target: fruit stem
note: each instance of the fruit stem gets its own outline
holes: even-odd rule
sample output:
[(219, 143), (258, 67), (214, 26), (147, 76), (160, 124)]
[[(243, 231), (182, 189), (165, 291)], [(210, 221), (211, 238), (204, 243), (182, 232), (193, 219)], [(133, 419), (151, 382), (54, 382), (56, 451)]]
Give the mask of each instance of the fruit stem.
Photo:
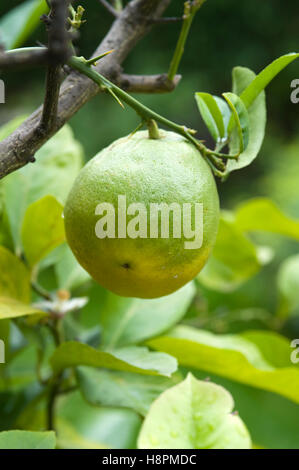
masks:
[(160, 135), (157, 123), (156, 122), (154, 119), (149, 119), (151, 120), (148, 120), (146, 124), (147, 124), (149, 136), (150, 139), (160, 139)]
[(113, 91), (114, 94), (132, 108), (140, 116), (142, 120), (146, 122), (150, 120), (154, 120), (162, 124), (188, 139), (201, 151), (204, 153), (207, 149), (202, 143), (195, 138), (186, 126), (177, 124), (160, 115), (154, 111), (147, 107), (127, 93), (116, 85), (111, 82), (88, 65), (86, 64), (86, 60), (82, 57), (73, 56), (68, 60), (68, 65), (73, 68), (92, 79), (94, 81), (104, 90), (108, 90)]
[[(204, 158), (212, 164), (212, 168), (215, 168), (215, 163), (223, 169), (223, 161), (216, 155), (212, 155), (213, 151), (209, 150), (204, 144), (193, 136), (194, 132), (193, 130), (187, 128), (186, 126), (177, 124), (160, 115), (144, 105), (116, 85), (100, 74), (93, 68), (89, 65), (84, 57), (79, 57), (73, 56), (68, 60), (68, 65), (78, 71), (85, 75), (97, 83), (103, 91), (106, 91), (112, 94), (120, 100), (124, 101), (128, 105), (141, 117), (142, 121), (148, 122), (148, 121), (153, 120), (163, 125), (184, 137), (196, 146)], [(215, 176), (220, 176), (218, 171), (214, 171)]]

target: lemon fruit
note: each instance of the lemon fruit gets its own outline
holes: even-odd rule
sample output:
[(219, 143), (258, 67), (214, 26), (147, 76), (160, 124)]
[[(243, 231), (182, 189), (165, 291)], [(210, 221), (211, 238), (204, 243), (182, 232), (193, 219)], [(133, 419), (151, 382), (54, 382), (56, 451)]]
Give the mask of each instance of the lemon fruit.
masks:
[[(216, 239), (219, 219), (219, 202), (217, 190), (213, 175), (208, 165), (194, 145), (176, 133), (160, 130), (160, 139), (150, 139), (147, 131), (141, 131), (129, 136), (119, 139), (96, 155), (80, 172), (69, 194), (64, 211), (64, 217), (67, 240), (77, 260), (100, 285), (121, 296), (153, 298), (170, 294), (194, 278), (206, 263)], [(201, 247), (186, 250), (186, 238), (182, 229), (180, 238), (175, 231), (175, 223), (179, 220), (179, 226), (185, 221), (183, 209), (179, 219), (177, 213), (170, 211), (169, 228), (169, 237), (161, 237), (161, 212), (155, 222), (159, 224), (158, 238), (150, 237), (151, 209), (153, 204), (160, 205), (164, 203), (170, 205), (174, 203), (182, 209), (186, 203), (193, 208), (190, 212), (189, 225), (195, 229), (195, 204), (202, 205), (202, 225), (203, 235)], [(145, 235), (132, 237), (127, 236), (126, 227), (119, 227), (123, 220), (119, 206), (119, 196), (126, 200), (126, 207), (136, 203), (142, 204), (147, 212), (148, 227)], [(103, 238), (97, 237), (96, 226), (100, 219), (96, 208), (104, 202), (115, 209), (115, 227), (109, 218), (110, 234)], [(133, 212), (125, 217), (128, 225), (138, 214)], [(102, 217), (109, 213), (101, 211)]]

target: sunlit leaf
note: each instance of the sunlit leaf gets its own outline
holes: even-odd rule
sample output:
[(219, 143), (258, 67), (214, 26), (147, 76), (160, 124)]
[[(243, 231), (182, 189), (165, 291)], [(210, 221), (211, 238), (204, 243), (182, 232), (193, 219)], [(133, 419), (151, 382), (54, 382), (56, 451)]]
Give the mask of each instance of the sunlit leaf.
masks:
[(65, 240), (64, 226), (62, 217), (63, 207), (53, 196), (46, 196), (41, 199), (31, 204), (26, 211), (22, 228), (22, 241), (26, 258), (31, 266), (35, 265), (53, 249)]
[[(298, 421), (299, 405), (294, 403), (279, 395), (241, 384), (209, 373), (209, 376), (212, 381), (226, 388), (233, 396), (235, 403), (235, 407), (246, 424), (254, 444), (254, 448), (259, 447), (269, 449), (294, 449), (298, 448), (299, 436)], [(192, 371), (197, 378), (202, 379), (206, 378), (206, 373), (202, 372), (198, 372)], [(257, 417), (257, 409), (258, 411), (258, 420)]]
[(182, 382), (166, 391), (152, 404), (143, 424), (138, 440), (138, 447), (144, 449), (246, 449), (251, 448), (251, 441), (248, 431), (239, 416), (233, 414), (234, 402), (229, 392), (222, 387), (210, 382), (198, 381), (192, 374), (188, 374), (187, 378)]
[(30, 301), (30, 276), (27, 269), (20, 259), (4, 247), (0, 246), (0, 297), (10, 297), (26, 303)]
[(46, 315), (44, 312), (39, 309), (28, 304), (25, 304), (17, 300), (10, 298), (0, 296), (0, 320), (11, 318), (15, 318), (23, 316), (33, 315), (37, 315), (39, 317)]
[(292, 365), (290, 357), (291, 351), (289, 341), (275, 333), (264, 331), (247, 332), (239, 335), (216, 335), (207, 331), (199, 330), (189, 327), (182, 326), (176, 328), (164, 336), (151, 340), (147, 343), (155, 349), (166, 352), (177, 358), (180, 364), (189, 367), (197, 368), (204, 371), (209, 372), (249, 385), (279, 394), (299, 404), (299, 366)]

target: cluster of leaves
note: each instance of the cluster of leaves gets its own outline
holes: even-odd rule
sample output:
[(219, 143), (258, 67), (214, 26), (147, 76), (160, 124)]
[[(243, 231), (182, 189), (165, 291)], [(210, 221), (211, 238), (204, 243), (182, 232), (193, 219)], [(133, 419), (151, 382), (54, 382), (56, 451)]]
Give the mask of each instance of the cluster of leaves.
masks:
[[(213, 375), (217, 383), (227, 380), (240, 384), (242, 398), (249, 387), (270, 395), (281, 396), (297, 410), (299, 402), (299, 368), (290, 361), (290, 345), (287, 339), (273, 331), (244, 331), (238, 334), (219, 335), (194, 326), (201, 313), (195, 309), (202, 287), (221, 292), (231, 292), (255, 275), (273, 256), (270, 247), (257, 245), (249, 234), (258, 231), (272, 232), (299, 240), (299, 222), (286, 217), (269, 199), (256, 199), (245, 202), (233, 212), (223, 211), (216, 246), (210, 261), (195, 281), (169, 296), (152, 300), (135, 299), (119, 297), (97, 286), (77, 263), (65, 242), (63, 226), (63, 204), (71, 185), (83, 162), (81, 146), (74, 138), (70, 128), (66, 126), (39, 151), (38, 162), (10, 175), (1, 182), (0, 275), (0, 336), (6, 344), (6, 363), (0, 365), (0, 384), (1, 420), (0, 447), (47, 447), (78, 448), (185, 447), (194, 448), (217, 447), (247, 447), (251, 446), (249, 435), (242, 421), (232, 413), (234, 403), (229, 393), (221, 387), (195, 379)], [(298, 255), (284, 262), (277, 278), (284, 301), (284, 314), (297, 305), (296, 288), (298, 284)], [(55, 407), (55, 433), (46, 431), (49, 397), (58, 380), (59, 392)], [(274, 446), (266, 431), (262, 433), (249, 423), (253, 441), (262, 446)], [(14, 129), (24, 118), (18, 118), (0, 129), (1, 139)], [(281, 422), (279, 417), (275, 427), (280, 428)]]
[(224, 179), (231, 172), (249, 166), (257, 156), (261, 148), (264, 138), (266, 122), (266, 109), (265, 88), (282, 70), (299, 57), (296, 52), (279, 57), (257, 75), (249, 69), (244, 67), (234, 67), (232, 75), (232, 92), (223, 93), (222, 98), (207, 93), (197, 92), (195, 98), (201, 115), (215, 142), (215, 156), (225, 156), (221, 152), (227, 145), (229, 153), (225, 157), (229, 159), (223, 174)]

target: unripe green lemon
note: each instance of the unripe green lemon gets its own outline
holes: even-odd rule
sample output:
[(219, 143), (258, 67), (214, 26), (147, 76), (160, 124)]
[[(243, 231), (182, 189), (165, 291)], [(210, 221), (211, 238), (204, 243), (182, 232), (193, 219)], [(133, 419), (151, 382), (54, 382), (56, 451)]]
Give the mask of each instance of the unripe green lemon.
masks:
[[(67, 200), (64, 212), (64, 217), (67, 240), (78, 261), (99, 284), (119, 295), (132, 297), (151, 298), (163, 296), (173, 292), (194, 278), (206, 263), (216, 239), (219, 217), (219, 200), (214, 178), (208, 165), (194, 145), (177, 134), (160, 130), (160, 139), (149, 139), (147, 131), (141, 131), (118, 140), (100, 152), (82, 169), (74, 183)], [(162, 206), (167, 209), (164, 213), (166, 224), (162, 232)], [(202, 240), (200, 243), (199, 222), (201, 220)]]

